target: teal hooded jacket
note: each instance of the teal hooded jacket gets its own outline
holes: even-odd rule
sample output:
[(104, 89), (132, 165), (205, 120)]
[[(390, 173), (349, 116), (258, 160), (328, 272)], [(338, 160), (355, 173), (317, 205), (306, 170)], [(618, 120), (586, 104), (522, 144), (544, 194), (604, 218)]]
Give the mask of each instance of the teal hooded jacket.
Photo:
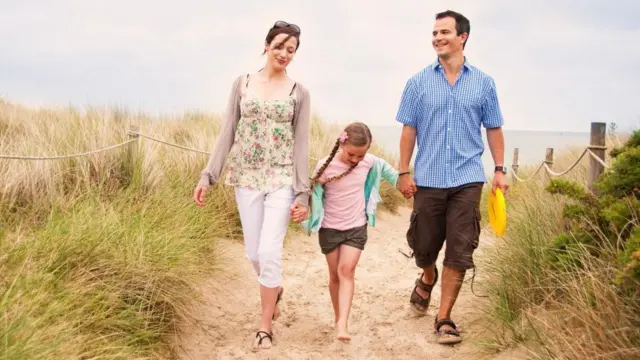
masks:
[[(383, 179), (392, 185), (396, 187), (398, 179), (398, 171), (382, 158), (369, 154), (373, 159), (373, 165), (369, 171), (363, 187), (365, 198), (365, 210), (367, 219), (367, 223), (371, 226), (375, 226), (377, 204), (382, 201), (380, 194), (381, 179)], [(316, 232), (320, 229), (324, 215), (324, 188), (322, 184), (317, 183), (312, 191), (311, 198), (311, 208), (307, 219), (300, 224), (308, 235), (312, 232)]]

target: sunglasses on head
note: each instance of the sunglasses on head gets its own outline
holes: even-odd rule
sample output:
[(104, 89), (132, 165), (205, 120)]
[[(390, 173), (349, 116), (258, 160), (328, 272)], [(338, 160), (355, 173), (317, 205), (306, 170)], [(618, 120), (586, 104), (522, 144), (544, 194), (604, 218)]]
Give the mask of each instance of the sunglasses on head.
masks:
[(293, 24), (290, 24), (284, 21), (276, 21), (274, 25), (273, 24), (273, 28), (282, 28), (291, 27), (294, 31), (298, 33), (298, 36), (301, 32), (301, 30), (297, 25)]

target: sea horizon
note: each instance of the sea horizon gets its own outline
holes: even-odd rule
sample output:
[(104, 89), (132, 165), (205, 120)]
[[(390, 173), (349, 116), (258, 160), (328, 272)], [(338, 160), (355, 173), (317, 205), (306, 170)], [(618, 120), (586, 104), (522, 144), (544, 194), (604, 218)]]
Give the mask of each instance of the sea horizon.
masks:
[[(564, 131), (542, 130), (519, 130), (503, 129), (505, 146), (504, 153), (505, 164), (510, 170), (513, 163), (514, 148), (519, 148), (519, 166), (537, 164), (545, 160), (546, 148), (553, 148), (556, 154), (561, 154), (576, 148), (585, 147), (590, 143), (590, 131)], [(401, 133), (401, 126), (389, 126), (371, 125), (370, 127), (374, 140), (385, 150), (394, 155), (399, 155), (399, 141)], [(482, 156), (485, 173), (489, 174), (493, 173), (494, 164), (486, 137), (486, 129), (482, 128), (482, 133), (485, 149)], [(417, 152), (417, 147), (413, 155), (414, 159)]]

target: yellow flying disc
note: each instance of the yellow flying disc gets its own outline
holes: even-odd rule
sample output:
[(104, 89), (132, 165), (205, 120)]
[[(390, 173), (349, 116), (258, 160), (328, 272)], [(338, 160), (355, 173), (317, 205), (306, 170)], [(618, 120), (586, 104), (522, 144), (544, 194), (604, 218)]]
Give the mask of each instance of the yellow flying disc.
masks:
[(496, 188), (495, 194), (491, 192), (489, 193), (488, 206), (489, 220), (492, 227), (495, 233), (499, 236), (504, 235), (506, 227), (506, 209), (504, 196), (500, 188)]

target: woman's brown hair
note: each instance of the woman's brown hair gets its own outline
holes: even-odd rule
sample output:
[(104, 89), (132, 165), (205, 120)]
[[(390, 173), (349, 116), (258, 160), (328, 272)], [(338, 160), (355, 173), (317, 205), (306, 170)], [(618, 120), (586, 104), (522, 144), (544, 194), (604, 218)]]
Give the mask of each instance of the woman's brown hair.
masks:
[[(372, 140), (372, 135), (367, 125), (361, 122), (350, 123), (344, 130), (343, 133), (347, 135), (347, 139), (342, 142), (342, 136), (338, 138), (328, 158), (312, 179), (311, 185), (311, 189), (314, 189), (315, 185), (320, 177), (324, 172), (335, 156), (341, 144), (347, 144), (358, 147), (369, 146)], [(324, 184), (340, 179), (350, 173), (358, 164), (352, 166), (345, 172), (325, 180)]]
[[(296, 25), (287, 23), (283, 21), (277, 21), (273, 26), (268, 32), (265, 39), (266, 44), (270, 45), (276, 36), (280, 34), (284, 34), (288, 35), (275, 47), (281, 47), (293, 36), (296, 40), (296, 52), (300, 45), (300, 28)], [(263, 53), (266, 53), (266, 49)]]

